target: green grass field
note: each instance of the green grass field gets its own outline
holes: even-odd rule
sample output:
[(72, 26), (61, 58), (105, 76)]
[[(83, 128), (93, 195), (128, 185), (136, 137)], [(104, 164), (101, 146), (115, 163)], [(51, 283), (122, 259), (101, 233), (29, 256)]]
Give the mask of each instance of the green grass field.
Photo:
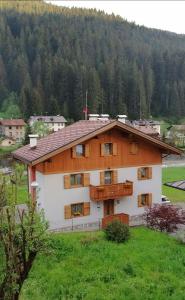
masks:
[(86, 233), (72, 233), (56, 234), (51, 237), (50, 247), (48, 247), (49, 254), (45, 254), (39, 255), (35, 261), (28, 278), (23, 286), (20, 300), (103, 300), (162, 300), (170, 299), (177, 300), (185, 300), (185, 246), (180, 244), (173, 238), (165, 234), (156, 232), (143, 228), (131, 229), (131, 239), (125, 244), (118, 244), (106, 241), (102, 232)]
[(11, 152), (19, 148), (20, 146), (20, 144), (18, 144), (14, 145), (5, 147), (0, 147), (0, 155), (12, 154), (11, 153)]
[[(170, 167), (166, 168), (163, 168), (162, 174), (163, 176), (163, 183), (180, 180), (185, 180), (185, 167)], [(163, 185), (162, 188), (162, 193), (168, 197), (172, 202), (185, 202), (185, 191), (184, 191), (169, 187)]]

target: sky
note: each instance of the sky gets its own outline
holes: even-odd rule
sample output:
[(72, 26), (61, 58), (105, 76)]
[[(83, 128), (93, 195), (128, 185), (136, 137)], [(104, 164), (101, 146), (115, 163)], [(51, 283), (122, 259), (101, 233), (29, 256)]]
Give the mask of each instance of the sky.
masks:
[(79, 1), (75, 1), (67, 0), (69, 1), (52, 0), (48, 0), (45, 2), (50, 2), (56, 5), (59, 5), (71, 7), (75, 6), (78, 7), (91, 8), (95, 8), (99, 10), (103, 10), (107, 13), (112, 14), (119, 15), (128, 20), (140, 25), (144, 25), (147, 27), (154, 28), (185, 34), (185, 1)]

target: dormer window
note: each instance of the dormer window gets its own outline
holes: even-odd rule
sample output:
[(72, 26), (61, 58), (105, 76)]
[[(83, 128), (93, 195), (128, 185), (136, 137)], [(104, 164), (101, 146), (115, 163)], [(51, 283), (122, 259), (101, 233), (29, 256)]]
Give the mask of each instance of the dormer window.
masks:
[(76, 149), (76, 156), (79, 157), (85, 156), (85, 146), (83, 144), (79, 144), (78, 146), (77, 144), (75, 151)]

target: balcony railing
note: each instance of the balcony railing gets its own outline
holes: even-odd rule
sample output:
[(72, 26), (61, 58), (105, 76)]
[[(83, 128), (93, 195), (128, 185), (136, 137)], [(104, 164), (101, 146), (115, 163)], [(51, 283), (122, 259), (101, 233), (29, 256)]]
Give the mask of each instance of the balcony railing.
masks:
[(90, 196), (91, 200), (96, 201), (101, 201), (111, 199), (117, 199), (123, 196), (128, 196), (133, 194), (133, 182), (129, 181), (127, 181), (123, 183), (112, 184), (102, 185), (96, 186), (90, 185)]
[(102, 228), (104, 228), (110, 223), (115, 220), (119, 220), (122, 223), (129, 225), (129, 215), (127, 214), (121, 213), (119, 214), (109, 215), (103, 218), (102, 221)]

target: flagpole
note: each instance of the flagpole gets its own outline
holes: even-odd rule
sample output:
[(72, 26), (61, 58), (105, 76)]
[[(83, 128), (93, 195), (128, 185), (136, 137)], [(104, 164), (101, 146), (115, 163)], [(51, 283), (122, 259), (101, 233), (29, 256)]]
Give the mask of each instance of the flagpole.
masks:
[(86, 99), (85, 104), (85, 120), (87, 120), (87, 97), (88, 91), (86, 89), (86, 97), (85, 101)]

